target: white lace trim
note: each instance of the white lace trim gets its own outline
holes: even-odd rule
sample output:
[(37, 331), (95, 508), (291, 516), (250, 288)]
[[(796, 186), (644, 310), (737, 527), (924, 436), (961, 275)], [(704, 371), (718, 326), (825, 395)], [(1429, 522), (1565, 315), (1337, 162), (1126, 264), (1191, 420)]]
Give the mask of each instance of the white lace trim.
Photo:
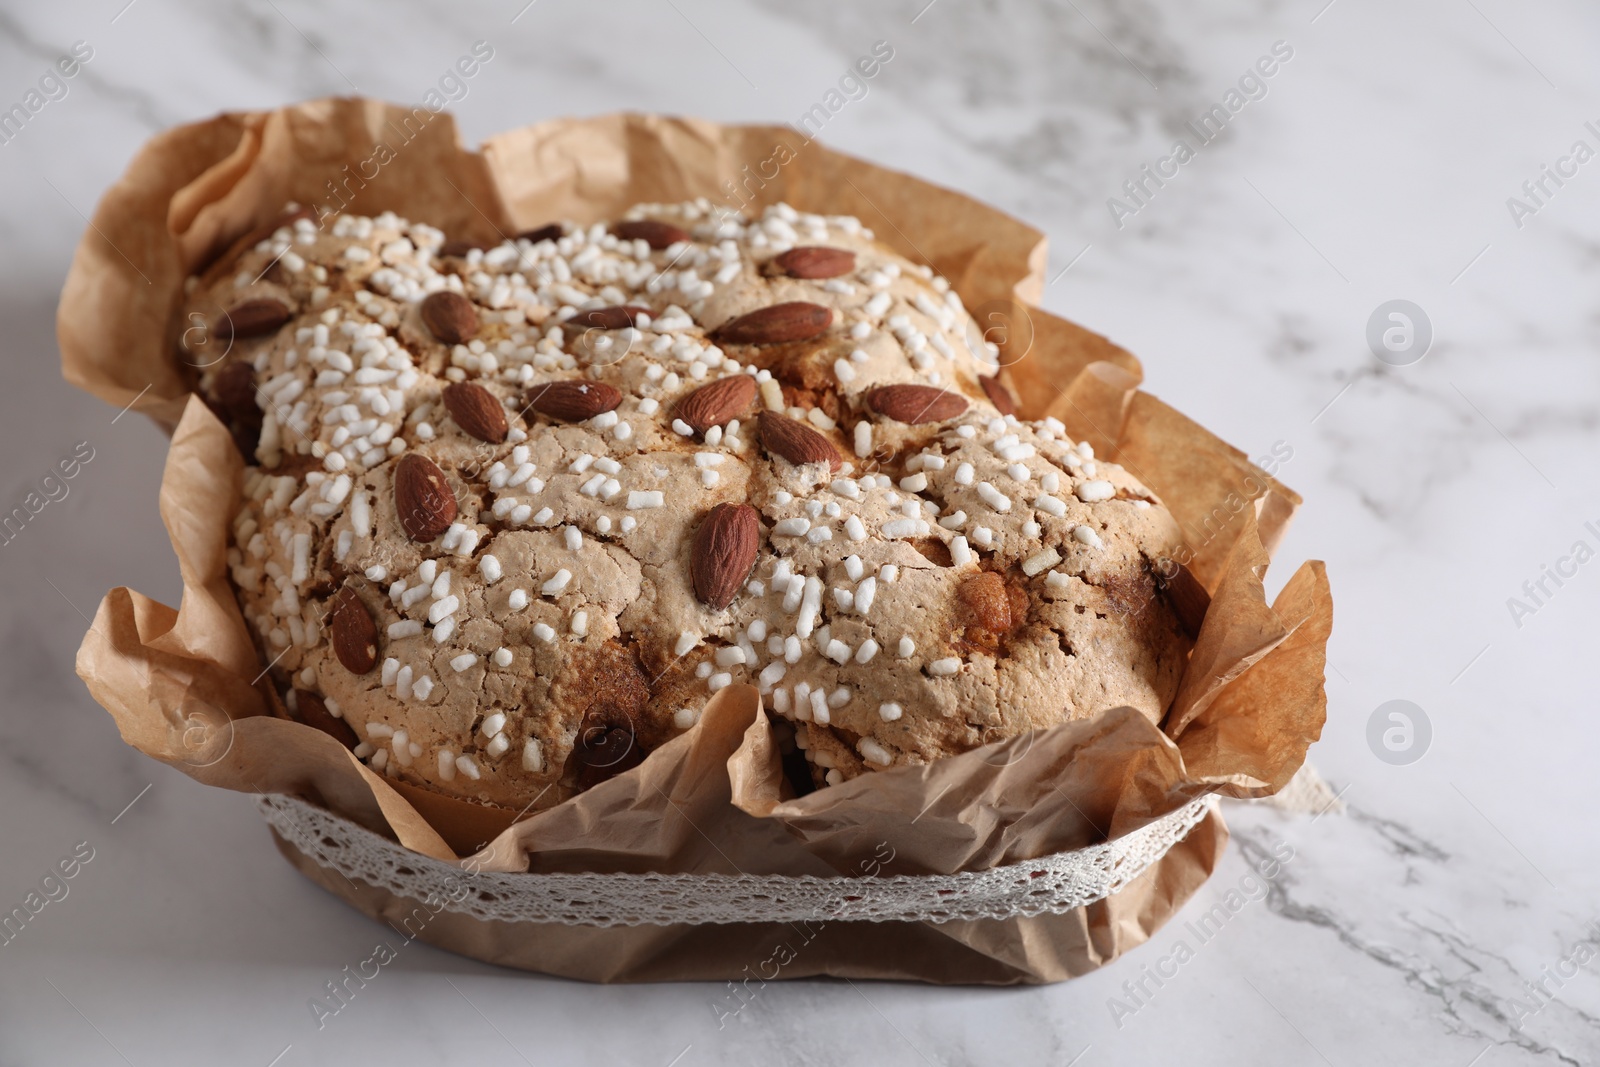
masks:
[(480, 873), (418, 854), (347, 820), (287, 795), (264, 795), (257, 800), (262, 816), (284, 839), (325, 868), (407, 898), (484, 920), (610, 927), (623, 926), (791, 921), (947, 921), (1009, 918), (1069, 911), (1108, 897), (1147, 870), (1212, 810), (1211, 797), (1201, 797), (1161, 819), (1111, 842), (982, 871), (958, 874), (865, 877), (620, 873)]

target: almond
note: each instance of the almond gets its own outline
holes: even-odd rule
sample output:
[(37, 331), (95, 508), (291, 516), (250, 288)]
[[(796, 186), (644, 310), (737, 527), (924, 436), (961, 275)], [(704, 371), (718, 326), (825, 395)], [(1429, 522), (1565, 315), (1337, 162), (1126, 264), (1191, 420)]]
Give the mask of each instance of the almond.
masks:
[(773, 305), (753, 311), (724, 323), (711, 333), (711, 339), (720, 344), (771, 344), (805, 340), (824, 334), (832, 324), (833, 309), (807, 302), (795, 301)]
[(573, 647), (572, 676), (581, 680), (589, 700), (562, 775), (575, 772), (579, 789), (585, 789), (638, 765), (647, 755), (640, 739), (640, 720), (651, 699), (651, 681), (640, 664), (635, 650), (613, 638), (595, 647), (588, 643)]
[(463, 295), (446, 289), (431, 294), (422, 301), (420, 311), (423, 322), (436, 339), (443, 343), (452, 345), (464, 343), (477, 335), (479, 328), (478, 314), (472, 302)]
[(930, 386), (907, 384), (895, 384), (874, 389), (867, 394), (867, 403), (873, 410), (886, 417), (903, 423), (914, 424), (942, 421), (959, 416), (966, 411), (969, 402), (960, 395)]
[(250, 363), (242, 360), (225, 365), (214, 378), (212, 390), (216, 405), (229, 416), (236, 420), (261, 422), (262, 412), (257, 402), (254, 369)]
[(855, 254), (847, 250), (818, 246), (803, 246), (793, 248), (779, 255), (772, 261), (775, 268), (792, 277), (804, 279), (828, 279), (849, 273), (855, 269)]
[(1163, 591), (1181, 626), (1191, 639), (1197, 639), (1210, 605), (1211, 595), (1186, 566), (1171, 560), (1163, 560), (1164, 565), (1169, 568), (1163, 586)]
[(571, 422), (582, 421), (616, 408), (622, 400), (620, 392), (609, 384), (577, 380), (567, 380), (548, 383), (532, 387), (527, 395), (529, 404), (533, 409), (554, 419)]
[(691, 574), (696, 595), (699, 600), (715, 610), (724, 609), (737, 594), (754, 566), (760, 543), (760, 520), (755, 508), (743, 504), (721, 503), (712, 508), (696, 533), (691, 547)]
[(996, 655), (1000, 650), (1005, 638), (1026, 621), (1029, 605), (1027, 593), (1020, 585), (1009, 582), (999, 573), (982, 571), (963, 580), (957, 589), (957, 599), (962, 609), (960, 616), (965, 625), (963, 640), (974, 648)]
[(1016, 407), (1015, 402), (1009, 390), (997, 375), (980, 377), (979, 381), (981, 386), (995, 408), (1003, 415), (1016, 415)]
[(609, 704), (589, 708), (581, 720), (568, 765), (576, 764), (578, 788), (587, 789), (632, 769), (642, 763), (646, 754), (639, 740), (636, 721), (625, 710)]
[(544, 226), (517, 233), (517, 239), (527, 241), (533, 244), (537, 244), (547, 240), (552, 241), (559, 240), (565, 233), (564, 226), (560, 223), (551, 223)]
[(451, 416), (464, 432), (481, 441), (498, 444), (506, 439), (509, 429), (505, 411), (500, 401), (487, 389), (475, 383), (460, 382), (447, 385), (442, 392), (443, 403)]
[(407, 453), (401, 457), (395, 469), (394, 482), (395, 503), (401, 525), (410, 540), (421, 543), (432, 541), (445, 532), (457, 516), (457, 503), (443, 472), (429, 459), (417, 453)]
[(447, 241), (439, 247), (438, 256), (443, 257), (451, 257), (464, 258), (473, 250), (483, 250), (486, 246), (477, 242), (456, 239)]
[(295, 689), (296, 710), (293, 714), (297, 721), (326, 733), (347, 748), (354, 749), (360, 741), (352, 728), (344, 719), (334, 717), (328, 710), (322, 697), (310, 691)]
[(574, 327), (610, 330), (621, 329), (638, 325), (640, 316), (649, 316), (653, 314), (648, 307), (629, 305), (619, 305), (581, 311), (563, 324)]
[(832, 442), (808, 425), (772, 411), (762, 411), (758, 417), (759, 440), (764, 449), (797, 465), (825, 462), (833, 472), (839, 470), (843, 459)]
[(328, 622), (333, 650), (340, 663), (353, 674), (363, 675), (371, 671), (377, 662), (378, 638), (376, 627), (364, 604), (353, 589), (347, 587), (340, 590), (331, 600), (331, 610)]
[(644, 240), (650, 248), (658, 250), (667, 248), (676, 243), (690, 240), (690, 235), (680, 228), (671, 224), (655, 220), (628, 220), (612, 224), (611, 231), (614, 235), (625, 240)]
[(257, 298), (242, 302), (227, 310), (218, 325), (216, 332), (223, 341), (239, 338), (255, 337), (271, 333), (289, 321), (292, 316), (290, 308), (281, 301), (273, 298)]
[(753, 375), (736, 374), (721, 378), (702, 386), (677, 402), (675, 416), (688, 424), (699, 434), (703, 434), (713, 426), (722, 425), (745, 411), (755, 396), (757, 388)]
[(957, 597), (970, 619), (971, 624), (993, 634), (1001, 634), (1010, 630), (1013, 623), (1011, 607), (1004, 580), (1001, 575), (988, 571), (982, 571), (963, 580), (957, 589)]

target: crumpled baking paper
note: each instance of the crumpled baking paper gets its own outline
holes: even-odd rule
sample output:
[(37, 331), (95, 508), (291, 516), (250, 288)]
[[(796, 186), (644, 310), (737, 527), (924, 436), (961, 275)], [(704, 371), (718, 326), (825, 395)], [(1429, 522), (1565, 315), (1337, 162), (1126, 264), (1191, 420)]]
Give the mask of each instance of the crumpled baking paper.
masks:
[[(429, 856), (494, 870), (862, 875), (862, 858), (893, 849), (883, 874), (967, 872), (1103, 842), (1162, 818), (1200, 794), (1265, 797), (1287, 784), (1324, 725), (1323, 667), (1333, 608), (1323, 565), (1308, 561), (1268, 605), (1261, 578), (1300, 498), (1212, 434), (1140, 389), (1139, 361), (1107, 340), (1037, 308), (1047, 253), (1039, 232), (968, 197), (827, 149), (786, 127), (738, 127), (636, 114), (547, 122), (494, 137), (475, 153), (461, 148), (450, 116), (358, 99), (328, 99), (265, 112), (227, 114), (156, 136), (103, 198), (79, 248), (61, 300), (58, 328), (66, 379), (119, 407), (130, 404), (173, 432), (159, 500), (185, 582), (179, 611), (121, 587), (107, 594), (78, 653), (77, 671), (132, 746), (206, 783), (239, 791), (294, 793)], [(489, 241), (559, 218), (602, 221), (641, 201), (671, 202), (699, 196), (756, 211), (781, 199), (804, 211), (857, 215), (893, 248), (945, 275), (995, 341), (1024, 417), (1054, 416), (1154, 489), (1179, 519), (1191, 549), (1185, 563), (1212, 599), (1176, 701), (1160, 729), (1126, 707), (921, 766), (893, 767), (797, 798), (786, 788), (756, 691), (736, 685), (711, 698), (695, 728), (652, 753), (639, 767), (532, 815), (465, 802), (375, 774), (329, 736), (286, 718), (228, 584), (225, 552), (243, 469), (226, 431), (190, 391), (193, 372), (177, 353), (183, 283), (295, 202), (318, 210), (373, 214), (389, 209), (466, 239)], [(1215, 869), (1227, 832), (1214, 812), (1145, 873), (1112, 897), (1061, 915), (965, 922), (841, 922), (746, 924), (609, 927), (495, 923), (442, 911), (420, 935), (438, 946), (490, 962), (595, 981), (748, 978), (780, 954), (782, 978), (815, 974), (994, 984), (1053, 982), (1094, 969), (1147, 939)], [(371, 916), (400, 919), (417, 903), (343, 878), (279, 839), (279, 847), (305, 875)]]

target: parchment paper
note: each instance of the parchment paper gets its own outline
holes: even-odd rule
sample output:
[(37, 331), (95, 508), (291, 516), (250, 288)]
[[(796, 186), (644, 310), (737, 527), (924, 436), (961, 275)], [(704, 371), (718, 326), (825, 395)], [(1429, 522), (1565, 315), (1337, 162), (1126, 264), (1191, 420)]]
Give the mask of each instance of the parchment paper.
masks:
[[(1271, 606), (1261, 576), (1300, 498), (1201, 427), (1139, 389), (1139, 361), (1107, 340), (1032, 306), (1041, 289), (1046, 246), (1037, 231), (967, 197), (825, 149), (785, 127), (734, 127), (632, 114), (545, 123), (494, 137), (477, 154), (459, 148), (451, 119), (363, 100), (323, 100), (265, 113), (228, 114), (155, 137), (105, 197), (81, 243), (61, 300), (59, 332), (66, 378), (112, 404), (138, 409), (174, 431), (160, 504), (185, 581), (179, 612), (120, 587), (107, 594), (78, 653), (77, 670), (132, 746), (211, 785), (297, 794), (430, 856), (506, 871), (637, 871), (861, 875), (861, 861), (885, 842), (895, 852), (885, 874), (974, 870), (1103, 841), (1136, 829), (1206, 792), (1245, 798), (1273, 793), (1291, 778), (1324, 724), (1323, 662), (1333, 606), (1321, 563), (1305, 563)], [(696, 728), (650, 754), (643, 765), (533, 816), (456, 800), (374, 774), (329, 736), (283, 717), (228, 585), (225, 554), (243, 468), (225, 430), (189, 389), (176, 344), (183, 281), (279, 215), (286, 202), (366, 214), (391, 209), (468, 239), (491, 240), (559, 218), (601, 221), (640, 201), (673, 201), (698, 196), (757, 209), (780, 198), (803, 210), (858, 215), (896, 249), (946, 275), (984, 326), (1003, 324), (1005, 374), (1027, 418), (1051, 414), (1158, 491), (1189, 537), (1187, 566), (1213, 597), (1177, 699), (1161, 730), (1125, 707), (919, 767), (894, 767), (795, 799), (784, 790), (773, 741), (754, 689), (735, 685), (711, 698)], [(780, 972), (972, 983), (1049, 982), (1084, 973), (1148, 938), (1214, 870), (1227, 832), (1214, 814), (1139, 879), (1109, 899), (1064, 915), (977, 923), (822, 923)], [(790, 924), (599, 928), (487, 923), (445, 911), (426, 927), (424, 940), (488, 961), (598, 981), (742, 977), (797, 934)], [(408, 914), (416, 904), (344, 879), (278, 841), (293, 863), (315, 881), (375, 917)], [(385, 148), (390, 158), (346, 205), (328, 190), (372, 158)]]

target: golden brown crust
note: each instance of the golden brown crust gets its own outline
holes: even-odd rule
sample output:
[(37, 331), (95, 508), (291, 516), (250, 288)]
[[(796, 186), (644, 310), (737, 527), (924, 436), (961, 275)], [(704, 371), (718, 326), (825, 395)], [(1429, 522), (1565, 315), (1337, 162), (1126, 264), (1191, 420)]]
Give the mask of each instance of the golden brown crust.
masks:
[[(270, 333), (233, 337), (219, 360), (214, 331), (200, 386), (251, 460), (229, 560), (243, 607), (281, 686), (321, 699), (327, 721), (353, 728), (357, 753), (379, 771), (450, 795), (513, 806), (547, 805), (630, 766), (690, 725), (709, 694), (725, 684), (751, 682), (795, 736), (820, 784), (900, 762), (924, 762), (1024, 731), (1130, 704), (1158, 721), (1175, 692), (1189, 642), (1150, 571), (1177, 541), (1174, 522), (1146, 488), (1051, 425), (1006, 418), (990, 400), (995, 357), (945, 283), (884, 248), (855, 220), (803, 215), (779, 204), (753, 221), (703, 204), (642, 206), (619, 226), (559, 229), (492, 249), (446, 247), (442, 233), (392, 217), (289, 221), (217, 265), (196, 285), (188, 310), (207, 318), (252, 301), (274, 301), (293, 317)], [(711, 513), (741, 516), (714, 553), (696, 574), (696, 538)], [(376, 668), (355, 620), (357, 607), (376, 632)], [(344, 603), (344, 657), (330, 620), (335, 595)]]

